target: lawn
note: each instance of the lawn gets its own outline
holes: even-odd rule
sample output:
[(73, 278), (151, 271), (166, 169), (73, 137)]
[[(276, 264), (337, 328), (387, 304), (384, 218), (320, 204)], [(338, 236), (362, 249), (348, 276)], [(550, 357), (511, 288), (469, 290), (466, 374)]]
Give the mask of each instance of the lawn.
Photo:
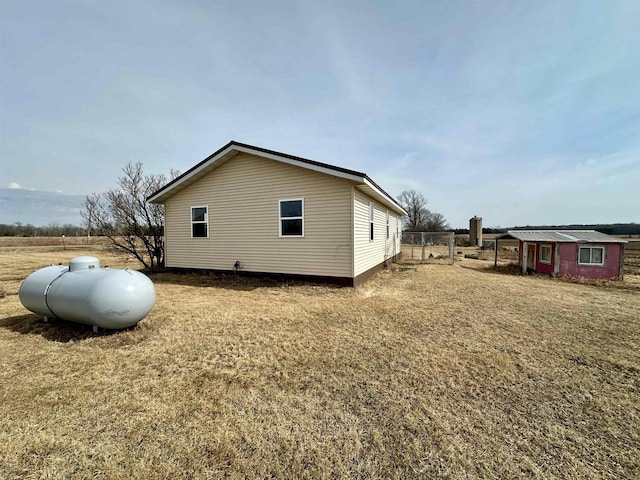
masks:
[(21, 281), (34, 269), (84, 254), (94, 254), (113, 267), (136, 266), (103, 250), (73, 249), (0, 249), (0, 478), (477, 478), (637, 478), (640, 474), (640, 293), (636, 278), (593, 286), (544, 277), (511, 275), (485, 268), (490, 262), (460, 260), (454, 265), (420, 265), (411, 270), (389, 269), (356, 289), (201, 275), (153, 274), (159, 299), (149, 316), (134, 329), (94, 336), (90, 327), (58, 321), (47, 323), (23, 309), (16, 295)]

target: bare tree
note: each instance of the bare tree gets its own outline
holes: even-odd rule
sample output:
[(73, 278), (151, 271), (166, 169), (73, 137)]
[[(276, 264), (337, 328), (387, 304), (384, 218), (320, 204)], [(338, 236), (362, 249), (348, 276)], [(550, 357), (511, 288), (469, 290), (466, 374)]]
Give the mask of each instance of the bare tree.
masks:
[(423, 232), (427, 231), (431, 232), (446, 231), (449, 227), (443, 215), (439, 213), (432, 212), (426, 208), (427, 201), (424, 195), (414, 190), (408, 190), (401, 193), (398, 197), (399, 202), (407, 212), (404, 231), (413, 232)]
[(446, 220), (442, 214), (433, 212), (429, 212), (429, 214), (426, 226), (426, 231), (433, 232), (437, 232), (449, 230), (449, 226)]
[[(84, 209), (81, 213), (87, 227), (97, 234), (105, 236), (114, 248), (128, 253), (139, 261), (148, 269), (156, 269), (164, 266), (164, 205), (147, 203), (146, 198), (167, 183), (168, 179), (164, 174), (144, 174), (142, 162), (127, 164), (118, 180), (117, 187), (102, 194), (92, 194), (87, 196), (83, 204)], [(171, 178), (178, 176), (178, 172), (171, 170)]]
[(405, 231), (424, 231), (428, 213), (428, 210), (426, 209), (427, 201), (423, 195), (413, 190), (403, 191), (398, 197), (399, 202), (407, 212), (405, 223)]

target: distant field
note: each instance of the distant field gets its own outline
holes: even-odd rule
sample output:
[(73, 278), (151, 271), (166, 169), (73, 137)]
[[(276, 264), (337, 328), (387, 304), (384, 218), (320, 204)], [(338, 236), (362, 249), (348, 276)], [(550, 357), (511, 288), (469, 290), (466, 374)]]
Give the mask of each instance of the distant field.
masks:
[(84, 236), (54, 237), (16, 237), (0, 237), (0, 248), (13, 247), (39, 247), (43, 246), (58, 247), (63, 248), (68, 247), (105, 245), (105, 239), (101, 237), (94, 237), (88, 238)]
[(156, 274), (157, 305), (137, 328), (110, 334), (92, 335), (90, 327), (59, 321), (49, 323), (21, 308), (17, 295), (20, 282), (37, 267), (66, 261), (73, 255), (96, 255), (113, 267), (136, 266), (133, 262), (97, 249), (77, 248), (72, 252), (44, 247), (0, 252), (0, 478), (154, 478), (380, 478), (413, 479), (436, 478), (638, 478), (640, 474), (640, 298), (636, 277), (595, 286), (570, 283), (547, 277), (511, 275), (485, 268), (492, 262), (460, 259), (455, 265), (411, 265), (384, 271), (357, 289), (191, 274)]

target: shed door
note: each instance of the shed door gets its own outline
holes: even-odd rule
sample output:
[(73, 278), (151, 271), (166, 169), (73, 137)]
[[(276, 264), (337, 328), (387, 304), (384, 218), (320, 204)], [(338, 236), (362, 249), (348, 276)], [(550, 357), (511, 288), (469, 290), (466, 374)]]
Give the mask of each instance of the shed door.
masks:
[(528, 244), (527, 249), (527, 270), (535, 270), (536, 250), (536, 245), (534, 244)]

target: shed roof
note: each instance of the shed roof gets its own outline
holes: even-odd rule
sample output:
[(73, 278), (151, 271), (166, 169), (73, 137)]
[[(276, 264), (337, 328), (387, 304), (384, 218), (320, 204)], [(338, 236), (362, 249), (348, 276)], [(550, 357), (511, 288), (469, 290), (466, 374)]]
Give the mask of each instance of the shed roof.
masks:
[(626, 243), (628, 241), (593, 230), (511, 230), (496, 238), (501, 239), (514, 238), (522, 241), (533, 242), (547, 242), (570, 243)]
[(184, 173), (176, 178), (148, 197), (148, 201), (154, 203), (162, 203), (167, 199), (240, 153), (246, 153), (304, 168), (353, 181), (359, 189), (401, 215), (406, 215), (404, 208), (390, 195), (386, 192), (364, 173), (320, 162), (238, 142), (231, 141)]

